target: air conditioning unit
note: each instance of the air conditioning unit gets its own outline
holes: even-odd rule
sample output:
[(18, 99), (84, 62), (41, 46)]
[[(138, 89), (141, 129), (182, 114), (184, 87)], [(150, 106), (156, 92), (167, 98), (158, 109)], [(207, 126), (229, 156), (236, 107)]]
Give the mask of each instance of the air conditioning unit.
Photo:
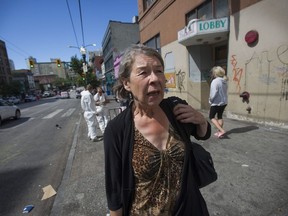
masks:
[(138, 23), (138, 16), (133, 16), (132, 19), (132, 23)]

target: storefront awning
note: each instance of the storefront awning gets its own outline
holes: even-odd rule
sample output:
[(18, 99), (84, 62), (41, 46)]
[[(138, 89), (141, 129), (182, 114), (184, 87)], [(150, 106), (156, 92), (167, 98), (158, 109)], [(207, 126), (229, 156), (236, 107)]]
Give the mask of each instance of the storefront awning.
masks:
[(210, 44), (219, 43), (217, 42), (228, 40), (229, 26), (229, 21), (227, 17), (224, 17), (226, 18), (207, 20), (203, 21), (196, 19), (191, 20), (185, 28), (179, 31), (178, 32), (178, 42), (183, 45), (186, 46), (205, 44)]

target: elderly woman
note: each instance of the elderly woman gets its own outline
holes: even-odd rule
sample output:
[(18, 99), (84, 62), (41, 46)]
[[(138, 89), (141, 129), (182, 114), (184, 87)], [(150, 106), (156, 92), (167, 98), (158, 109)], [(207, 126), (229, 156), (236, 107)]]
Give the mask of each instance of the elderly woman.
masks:
[(197, 111), (180, 98), (174, 97), (164, 99), (164, 92), (166, 80), (164, 74), (164, 63), (162, 57), (156, 50), (140, 45), (136, 45), (127, 49), (122, 58), (119, 73), (119, 82), (115, 89), (122, 98), (132, 98), (129, 107), (109, 122), (106, 128), (104, 136), (106, 193), (111, 216), (118, 215), (199, 215), (209, 215), (205, 202), (199, 190), (197, 183), (191, 151), (190, 135), (203, 140), (208, 139), (211, 134), (211, 127), (202, 114)]

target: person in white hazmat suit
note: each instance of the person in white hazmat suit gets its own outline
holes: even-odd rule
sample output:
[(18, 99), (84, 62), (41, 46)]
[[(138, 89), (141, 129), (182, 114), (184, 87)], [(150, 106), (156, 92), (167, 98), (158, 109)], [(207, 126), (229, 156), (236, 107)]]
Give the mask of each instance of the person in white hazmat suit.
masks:
[(96, 108), (97, 116), (96, 116), (99, 126), (100, 129), (103, 135), (108, 122), (107, 113), (106, 103), (108, 103), (108, 101), (106, 97), (106, 95), (101, 87), (97, 87), (97, 92), (94, 96), (94, 99), (96, 104)]
[(88, 138), (95, 142), (102, 140), (101, 138), (97, 137), (96, 128), (97, 130), (96, 113), (97, 115), (95, 103), (93, 97), (93, 96), (91, 93), (93, 89), (92, 85), (88, 84), (85, 90), (81, 92), (81, 106), (84, 112), (84, 117), (86, 121), (88, 128)]

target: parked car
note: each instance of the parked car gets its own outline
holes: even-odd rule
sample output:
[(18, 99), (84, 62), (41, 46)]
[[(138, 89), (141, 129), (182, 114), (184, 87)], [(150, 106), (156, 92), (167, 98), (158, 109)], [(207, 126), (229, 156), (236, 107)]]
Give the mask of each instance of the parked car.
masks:
[(70, 96), (68, 92), (66, 91), (62, 91), (60, 94), (60, 98), (62, 99), (66, 99), (70, 98)]
[(77, 90), (76, 91), (76, 99), (80, 99), (81, 97), (81, 92)]
[(42, 97), (50, 97), (55, 96), (49, 91), (44, 91), (44, 94), (43, 92)]
[(6, 97), (0, 97), (0, 100), (8, 102), (8, 99), (10, 98)]
[(3, 120), (12, 119), (10, 118), (19, 119), (21, 115), (21, 113), (20, 108), (12, 103), (6, 102), (8, 101), (0, 100), (0, 125), (1, 125)]
[(8, 101), (8, 102), (16, 104), (19, 104), (20, 103), (20, 99), (14, 96), (13, 96), (9, 98)]
[(27, 96), (26, 96), (24, 100), (26, 101), (24, 102), (30, 102), (35, 101), (38, 99), (33, 95), (29, 95)]

